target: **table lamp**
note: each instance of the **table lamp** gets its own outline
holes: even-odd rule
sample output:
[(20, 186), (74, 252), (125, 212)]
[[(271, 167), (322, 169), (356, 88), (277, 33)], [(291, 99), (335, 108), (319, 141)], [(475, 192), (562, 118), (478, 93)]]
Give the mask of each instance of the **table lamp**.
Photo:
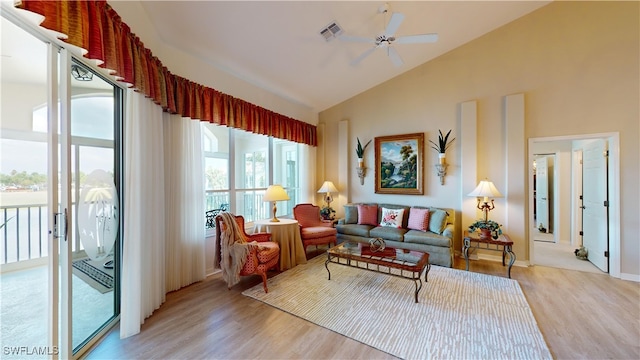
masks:
[[(491, 205), (489, 205), (489, 198), (503, 197), (501, 193), (497, 189), (492, 182), (487, 179), (481, 181), (475, 189), (467, 195), (470, 196), (477, 197), (477, 208), (484, 212), (484, 221), (486, 222), (488, 219), (488, 211), (495, 209), (494, 201), (495, 200), (491, 199)], [(483, 204), (481, 205), (480, 197), (483, 197)]]
[(281, 201), (289, 200), (290, 199), (288, 195), (284, 189), (281, 185), (270, 185), (267, 189), (263, 198), (263, 202), (273, 202), (273, 218), (269, 221), (274, 222), (279, 222), (279, 220), (276, 216), (277, 209), (276, 202)]
[(330, 204), (333, 200), (331, 193), (335, 192), (336, 194), (338, 191), (334, 184), (330, 181), (324, 181), (323, 185), (321, 187), (317, 192), (318, 193), (326, 193), (324, 199), (326, 203), (326, 207), (330, 209)]

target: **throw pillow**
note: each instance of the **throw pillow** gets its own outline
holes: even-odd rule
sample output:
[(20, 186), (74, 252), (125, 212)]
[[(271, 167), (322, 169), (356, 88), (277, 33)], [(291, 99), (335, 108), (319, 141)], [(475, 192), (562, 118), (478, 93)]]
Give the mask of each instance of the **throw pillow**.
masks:
[(345, 213), (345, 224), (357, 224), (358, 222), (358, 209), (356, 205), (344, 205)]
[(429, 214), (429, 209), (415, 208), (411, 207), (408, 220), (408, 228), (425, 232), (429, 229), (430, 218)]
[(384, 227), (388, 227), (401, 228), (402, 226), (402, 222), (404, 214), (404, 209), (389, 209), (382, 207), (381, 210), (381, 221), (379, 225)]
[(447, 214), (444, 210), (438, 209), (431, 209), (430, 211), (429, 230), (434, 233), (441, 234), (444, 230), (446, 226)]
[(377, 205), (358, 205), (358, 224), (374, 225), (375, 227), (377, 224), (377, 212), (378, 208)]

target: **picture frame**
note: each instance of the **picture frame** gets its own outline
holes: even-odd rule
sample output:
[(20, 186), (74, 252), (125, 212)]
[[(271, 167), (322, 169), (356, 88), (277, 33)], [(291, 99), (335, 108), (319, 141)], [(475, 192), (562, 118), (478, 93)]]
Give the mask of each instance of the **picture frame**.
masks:
[(375, 193), (382, 194), (399, 194), (420, 195), (424, 194), (423, 183), (424, 133), (414, 133), (410, 134), (376, 137), (375, 140)]

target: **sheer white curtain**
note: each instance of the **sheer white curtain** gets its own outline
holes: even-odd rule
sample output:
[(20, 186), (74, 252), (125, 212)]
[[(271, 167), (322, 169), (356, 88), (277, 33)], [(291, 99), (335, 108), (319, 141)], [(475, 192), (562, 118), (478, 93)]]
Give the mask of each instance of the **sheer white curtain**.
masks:
[(162, 109), (144, 96), (132, 90), (128, 90), (125, 123), (125, 150), (124, 225), (121, 287), (122, 285), (120, 337), (124, 338), (139, 333), (140, 326), (149, 315), (165, 301), (165, 226), (164, 141), (162, 121)]
[(205, 278), (205, 220), (204, 201), (205, 197), (204, 184), (204, 161), (202, 152), (200, 122), (164, 112), (163, 117), (165, 144), (164, 154), (165, 162), (165, 196), (166, 266), (166, 291), (173, 291)]
[(139, 93), (128, 89), (125, 125), (125, 162), (126, 166), (124, 194), (124, 220), (120, 338), (124, 338), (140, 332), (140, 326), (165, 300), (165, 294), (205, 278), (205, 248), (203, 162), (199, 122), (163, 113), (161, 108)]

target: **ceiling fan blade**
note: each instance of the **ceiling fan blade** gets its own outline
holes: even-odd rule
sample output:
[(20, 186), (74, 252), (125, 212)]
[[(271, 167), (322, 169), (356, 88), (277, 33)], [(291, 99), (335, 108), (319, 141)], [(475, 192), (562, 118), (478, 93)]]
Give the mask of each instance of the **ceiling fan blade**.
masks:
[(355, 36), (340, 35), (338, 38), (342, 41), (351, 42), (370, 43), (374, 43), (375, 45), (375, 39), (368, 38)]
[(429, 43), (436, 42), (438, 39), (438, 34), (423, 34), (421, 35), (403, 36), (395, 39), (394, 44), (401, 44), (422, 43)]
[(403, 21), (405, 16), (401, 13), (392, 13), (392, 15), (387, 26), (385, 30), (385, 36), (390, 37), (394, 35)]
[(404, 63), (403, 61), (397, 52), (394, 47), (388, 47), (387, 49), (389, 58), (390, 58), (393, 64), (397, 67), (399, 67), (403, 65)]
[(350, 64), (354, 66), (358, 64), (365, 58), (375, 51), (378, 48), (376, 47), (371, 47), (371, 48), (367, 50), (359, 56), (353, 60), (352, 60)]

